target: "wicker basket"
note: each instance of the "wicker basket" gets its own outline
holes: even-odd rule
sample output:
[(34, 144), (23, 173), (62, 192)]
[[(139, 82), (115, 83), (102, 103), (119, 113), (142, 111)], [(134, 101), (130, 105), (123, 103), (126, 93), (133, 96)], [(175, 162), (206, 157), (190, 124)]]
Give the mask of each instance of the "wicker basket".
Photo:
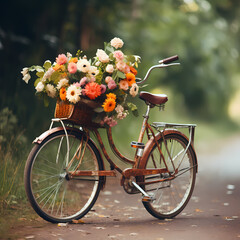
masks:
[(97, 128), (101, 127), (101, 125), (97, 123), (92, 122), (93, 115), (94, 113), (93, 109), (101, 106), (101, 104), (96, 102), (84, 99), (81, 99), (81, 101), (74, 105), (67, 102), (58, 100), (56, 104), (55, 113), (55, 118), (66, 118), (66, 120), (74, 124), (76, 124), (85, 127)]

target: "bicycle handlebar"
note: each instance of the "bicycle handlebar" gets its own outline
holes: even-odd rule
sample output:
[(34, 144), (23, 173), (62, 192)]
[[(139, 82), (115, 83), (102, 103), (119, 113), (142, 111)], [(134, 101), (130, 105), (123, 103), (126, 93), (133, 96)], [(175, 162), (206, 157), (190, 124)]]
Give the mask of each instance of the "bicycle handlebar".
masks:
[(178, 55), (175, 55), (164, 59), (158, 62), (161, 64), (162, 63), (166, 64), (170, 63), (179, 59)]
[(181, 64), (179, 63), (170, 63), (179, 59), (178, 55), (174, 55), (174, 56), (169, 57), (162, 60), (160, 60), (158, 65), (153, 65), (155, 66), (150, 67), (145, 76), (143, 80), (140, 78), (136, 78), (136, 80), (140, 81), (136, 83), (139, 85), (145, 82), (148, 78), (152, 70), (156, 68), (162, 68), (170, 66), (179, 65)]

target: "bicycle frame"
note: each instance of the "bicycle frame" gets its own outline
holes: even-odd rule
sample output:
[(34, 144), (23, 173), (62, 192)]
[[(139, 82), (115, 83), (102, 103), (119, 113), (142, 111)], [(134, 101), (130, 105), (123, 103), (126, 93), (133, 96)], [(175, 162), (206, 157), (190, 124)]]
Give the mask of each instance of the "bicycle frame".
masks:
[[(166, 180), (170, 180), (174, 178), (178, 172), (178, 169), (190, 145), (194, 146), (193, 145), (194, 141), (194, 132), (196, 125), (192, 124), (182, 124), (162, 123), (154, 122), (151, 126), (148, 121), (151, 105), (147, 105), (147, 109), (146, 113), (143, 117), (143, 121), (138, 140), (139, 143), (142, 143), (145, 131), (147, 134), (148, 141), (144, 149), (142, 148), (137, 148), (135, 155), (134, 160), (129, 159), (121, 154), (118, 150), (113, 141), (112, 132), (111, 128), (107, 128), (107, 135), (109, 144), (113, 153), (123, 162), (131, 164), (132, 168), (123, 170), (117, 166), (114, 162), (109, 156), (106, 149), (101, 137), (97, 129), (91, 129), (95, 135), (102, 150), (104, 156), (110, 165), (111, 170), (94, 171), (78, 170), (80, 163), (74, 171), (68, 173), (70, 178), (82, 176), (116, 176), (116, 170), (124, 177), (128, 179), (131, 177), (143, 176), (156, 174), (169, 173), (170, 177)], [(174, 173), (170, 173), (167, 165), (158, 142), (159, 137), (163, 138), (165, 146), (166, 146), (165, 134), (170, 131), (174, 132), (179, 128), (189, 128), (189, 140), (188, 145), (183, 154), (180, 151), (179, 155), (182, 154), (182, 159), (180, 162), (179, 166), (176, 167), (173, 160), (168, 152), (174, 171)], [(143, 164), (146, 160), (144, 156), (148, 153), (151, 148), (151, 143), (156, 143), (157, 146), (165, 166), (165, 168), (157, 169), (142, 169)], [(68, 165), (70, 165), (73, 159), (69, 163), (69, 144), (67, 132), (64, 122), (65, 119), (52, 119), (52, 122), (50, 126), (51, 130), (54, 122), (60, 122), (65, 133), (67, 141), (67, 150), (68, 148), (67, 161)], [(85, 132), (87, 136), (87, 141), (89, 138), (89, 133), (86, 128)], [(157, 136), (153, 131), (152, 127), (158, 131)], [(82, 153), (77, 153), (75, 155), (79, 155)]]

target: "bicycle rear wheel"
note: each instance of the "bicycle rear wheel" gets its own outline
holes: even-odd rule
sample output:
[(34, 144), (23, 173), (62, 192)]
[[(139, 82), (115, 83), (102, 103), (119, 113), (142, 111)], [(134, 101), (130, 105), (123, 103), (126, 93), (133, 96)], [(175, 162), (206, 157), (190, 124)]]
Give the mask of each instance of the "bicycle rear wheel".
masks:
[[(65, 132), (61, 130), (52, 134), (43, 140), (41, 144), (36, 144), (30, 153), (26, 163), (24, 175), (26, 193), (33, 208), (41, 217), (50, 222), (56, 223), (61, 222), (69, 222), (75, 219), (82, 218), (91, 208), (95, 202), (99, 194), (101, 187), (103, 177), (95, 176), (80, 177), (71, 179), (68, 176), (66, 169), (68, 165), (67, 161), (67, 144)], [(70, 146), (69, 157), (69, 162), (75, 154), (79, 159), (80, 150), (82, 154), (85, 146), (85, 150), (79, 170), (103, 170), (103, 166), (97, 149), (91, 141), (86, 141), (86, 136), (80, 132), (68, 130), (69, 146)], [(75, 157), (68, 170), (73, 171), (75, 170), (79, 162)]]
[[(197, 162), (195, 153), (191, 145), (187, 149), (188, 143), (188, 139), (177, 133), (173, 133), (165, 135), (166, 145), (161, 137), (159, 140), (159, 144), (168, 168), (171, 173), (174, 173), (174, 169), (171, 163), (168, 153), (170, 154), (176, 168), (179, 168), (175, 178), (169, 181), (169, 174), (160, 174), (152, 176), (145, 176), (144, 181), (145, 185), (144, 186), (146, 192), (156, 199), (151, 202), (143, 202), (144, 206), (149, 213), (155, 217), (161, 219), (172, 218), (179, 214), (186, 206), (192, 194), (194, 188), (197, 168), (196, 164)], [(148, 157), (145, 166), (146, 169), (151, 168), (165, 168), (162, 157), (161, 156), (157, 144), (154, 144)], [(159, 180), (162, 182), (155, 182)]]

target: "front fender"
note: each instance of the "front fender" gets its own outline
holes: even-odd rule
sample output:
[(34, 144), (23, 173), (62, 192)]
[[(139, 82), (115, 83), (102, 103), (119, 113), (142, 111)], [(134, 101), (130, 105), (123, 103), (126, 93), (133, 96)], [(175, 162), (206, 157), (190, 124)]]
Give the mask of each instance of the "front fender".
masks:
[[(43, 133), (32, 142), (36, 144), (41, 144), (44, 140), (53, 134), (59, 131), (64, 131), (64, 128), (62, 127), (57, 127), (50, 129), (46, 131)], [(100, 170), (105, 170), (105, 167), (103, 159), (101, 153), (99, 149), (95, 143), (90, 137), (88, 140), (88, 141), (93, 148), (95, 148), (95, 149), (99, 156), (99, 159), (101, 162), (103, 169)], [(65, 128), (67, 132), (74, 132), (80, 135), (85, 135), (87, 134), (83, 131), (75, 128), (67, 127)], [(106, 181), (106, 177), (101, 177), (103, 178), (102, 185), (102, 189), (104, 188)]]
[[(140, 169), (144, 169), (146, 165), (148, 158), (149, 155), (155, 143), (155, 141), (153, 137), (151, 137), (148, 141), (145, 146), (144, 151), (141, 162), (140, 161), (139, 167)], [(184, 134), (177, 130), (173, 129), (168, 129), (163, 132), (164, 136), (171, 134), (176, 133), (180, 135), (188, 141), (188, 137)], [(193, 144), (191, 142), (191, 147), (192, 147), (196, 162), (195, 163), (197, 167), (196, 166), (197, 173), (198, 171), (198, 165), (197, 158)], [(161, 134), (163, 133), (159, 133), (155, 136), (157, 140), (157, 141), (162, 137)]]

